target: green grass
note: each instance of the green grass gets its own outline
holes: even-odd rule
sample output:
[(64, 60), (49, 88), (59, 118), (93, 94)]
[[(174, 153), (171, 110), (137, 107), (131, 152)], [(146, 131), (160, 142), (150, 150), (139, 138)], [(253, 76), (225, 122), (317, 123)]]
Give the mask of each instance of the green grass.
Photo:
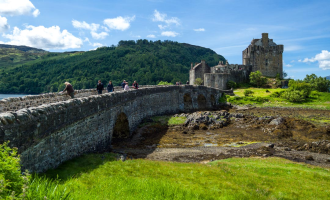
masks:
[(212, 162), (208, 164), (190, 163), (176, 163), (159, 161), (141, 160), (116, 161), (113, 154), (94, 154), (86, 155), (65, 163), (55, 170), (50, 170), (44, 175), (48, 178), (57, 178), (61, 179), (57, 187), (61, 190), (65, 189), (70, 192), (70, 199), (327, 199), (330, 195), (330, 174), (329, 169), (325, 169), (304, 164), (299, 164), (280, 158), (235, 158), (217, 161)]
[(165, 116), (156, 116), (152, 117), (152, 118), (154, 122), (152, 123), (160, 123), (166, 125), (177, 125), (184, 124), (185, 120), (186, 122), (186, 117), (175, 117), (167, 115), (163, 115)]
[[(247, 88), (254, 92), (253, 97), (244, 97), (244, 93), (245, 89), (238, 89), (234, 91), (236, 97), (229, 97), (227, 100), (232, 103), (237, 104), (255, 104), (259, 107), (291, 107), (308, 108), (317, 109), (330, 110), (330, 93), (324, 92), (319, 92), (313, 91), (311, 95), (307, 100), (303, 102), (299, 102), (295, 103), (279, 97), (278, 98), (269, 96), (273, 93), (278, 92), (285, 91), (285, 89), (274, 89), (254, 88)], [(271, 92), (266, 92), (267, 89)]]

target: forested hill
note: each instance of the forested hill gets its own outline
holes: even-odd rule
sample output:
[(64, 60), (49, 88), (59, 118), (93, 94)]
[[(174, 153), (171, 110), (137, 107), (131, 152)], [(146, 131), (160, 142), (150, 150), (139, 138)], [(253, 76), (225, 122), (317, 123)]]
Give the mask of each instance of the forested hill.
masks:
[(119, 85), (123, 79), (128, 80), (130, 85), (135, 79), (139, 84), (156, 84), (160, 81), (166, 81), (174, 83), (178, 81), (185, 83), (189, 78), (190, 62), (199, 62), (203, 59), (211, 66), (216, 65), (220, 60), (225, 61), (224, 57), (215, 53), (211, 49), (170, 41), (157, 41), (139, 40), (137, 41), (120, 41), (117, 46), (105, 47), (101, 47), (94, 51), (69, 53), (65, 57), (57, 55), (59, 53), (50, 53), (42, 57), (38, 62), (34, 61), (30, 64), (26, 64), (12, 69), (0, 69), (0, 93), (27, 93), (31, 94), (35, 93), (54, 92), (60, 91), (64, 89), (64, 82), (68, 81), (72, 83), (75, 89), (79, 89), (92, 88), (96, 87), (97, 80), (101, 79), (105, 85), (111, 79), (115, 85)]
[(19, 46), (3, 44), (0, 44), (0, 69), (5, 68), (12, 67), (18, 64), (22, 64), (28, 61), (39, 59), (42, 56), (48, 53), (48, 52), (44, 50), (26, 46)]

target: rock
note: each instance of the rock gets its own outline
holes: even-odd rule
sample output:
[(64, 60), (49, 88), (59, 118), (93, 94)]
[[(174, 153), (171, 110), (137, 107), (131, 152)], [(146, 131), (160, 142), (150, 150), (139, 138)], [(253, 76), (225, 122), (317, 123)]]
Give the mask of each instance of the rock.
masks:
[(274, 148), (275, 145), (274, 144), (270, 144), (268, 145), (267, 146), (267, 147), (272, 148)]
[(284, 150), (287, 151), (291, 151), (291, 148), (287, 147), (285, 147)]
[(313, 161), (314, 160), (313, 156), (309, 155), (307, 155), (306, 157), (305, 155), (305, 160), (308, 160)]
[(199, 130), (199, 125), (196, 124), (192, 126), (192, 129), (195, 130)]
[(202, 130), (207, 130), (208, 129), (207, 125), (206, 125), (203, 123), (199, 125), (199, 129)]
[(264, 157), (265, 157), (269, 156), (266, 154), (261, 155)]
[(330, 162), (330, 157), (326, 159), (326, 162)]
[(182, 134), (187, 134), (187, 131), (183, 131)]
[(283, 123), (284, 119), (281, 117), (274, 119), (268, 124), (271, 125), (281, 125), (279, 124)]
[(119, 157), (119, 161), (120, 160), (124, 162), (126, 159), (126, 155), (121, 154)]

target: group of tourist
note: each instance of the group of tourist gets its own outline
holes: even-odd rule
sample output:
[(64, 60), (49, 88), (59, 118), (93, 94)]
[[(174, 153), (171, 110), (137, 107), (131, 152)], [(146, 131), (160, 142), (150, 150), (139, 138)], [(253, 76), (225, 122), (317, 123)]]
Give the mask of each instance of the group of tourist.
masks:
[[(62, 92), (68, 91), (67, 92), (67, 94), (72, 98), (74, 98), (74, 91), (73, 86), (68, 82), (63, 83), (67, 86), (65, 88)], [(102, 92), (104, 88), (104, 86), (100, 79), (98, 81), (96, 89), (98, 93), (98, 94), (102, 94)], [(108, 92), (112, 92), (114, 91), (114, 87), (111, 80), (108, 84), (107, 86), (107, 90)], [(122, 81), (121, 85), (123, 89), (124, 90), (129, 90), (128, 82), (125, 80)], [(134, 89), (138, 89), (139, 87), (138, 83), (135, 80), (132, 85), (132, 86)]]
[[(122, 84), (121, 82), (121, 85), (124, 91), (125, 90), (129, 90), (130, 89), (128, 85), (128, 82), (126, 80), (123, 80)], [(138, 83), (135, 81), (134, 81), (132, 85), (132, 86), (134, 89), (138, 89), (139, 87)]]

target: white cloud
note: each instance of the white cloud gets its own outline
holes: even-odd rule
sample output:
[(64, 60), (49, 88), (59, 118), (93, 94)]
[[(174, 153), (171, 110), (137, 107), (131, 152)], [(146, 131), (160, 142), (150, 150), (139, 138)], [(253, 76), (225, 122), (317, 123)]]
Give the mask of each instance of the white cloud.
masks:
[(158, 25), (158, 26), (161, 30), (166, 28), (167, 27), (169, 26), (163, 25)]
[(132, 17), (126, 17), (124, 18), (120, 16), (116, 18), (109, 19), (105, 19), (104, 22), (104, 24), (108, 26), (111, 29), (119, 30), (123, 31), (128, 29), (130, 26), (130, 22), (134, 21), (135, 17), (135, 15)]
[(98, 24), (93, 23), (89, 24), (84, 21), (82, 22), (76, 20), (72, 20), (72, 24), (74, 27), (75, 28), (80, 29), (84, 29), (92, 31), (97, 31), (100, 25)]
[(197, 32), (202, 32), (206, 30), (204, 28), (201, 28), (197, 29), (192, 29)]
[(35, 7), (31, 2), (30, 0), (0, 0), (0, 14), (3, 15), (8, 15), (12, 16), (21, 15), (32, 15), (35, 17), (37, 17), (40, 13), (41, 12), (37, 9)]
[(10, 28), (10, 27), (7, 22), (7, 18), (3, 17), (0, 16), (0, 32), (4, 32)]
[(175, 37), (180, 34), (172, 31), (165, 31), (160, 34), (163, 36), (171, 37)]
[(99, 43), (93, 43), (92, 46), (97, 47), (105, 46), (103, 44)]
[(108, 27), (103, 26), (100, 27), (105, 30), (107, 32), (111, 31), (107, 28)]
[(164, 29), (171, 25), (171, 24), (180, 25), (179, 19), (175, 17), (169, 18), (167, 18), (167, 14), (163, 13), (163, 14), (156, 10), (154, 12), (154, 16), (152, 20), (158, 22), (163, 22), (167, 24), (165, 25), (159, 25), (157, 26), (161, 29)]
[(15, 27), (12, 34), (3, 34), (3, 37), (10, 40), (7, 44), (20, 45), (24, 45), (38, 48), (49, 49), (60, 49), (79, 48), (82, 46), (83, 42), (81, 39), (74, 36), (66, 30), (61, 31), (59, 26), (53, 26), (48, 28), (41, 26), (36, 27), (31, 25), (28, 25), (25, 30), (20, 30), (19, 28)]
[[(98, 24), (93, 23), (89, 24), (84, 21), (82, 22), (76, 20), (72, 20), (72, 26), (73, 24), (74, 28), (81, 29), (90, 30), (91, 36), (92, 34), (93, 39), (104, 39), (107, 35), (108, 37), (108, 33), (104, 32), (99, 33), (95, 32), (99, 29), (100, 25)], [(102, 27), (103, 29), (103, 26)]]
[(299, 60), (299, 62), (314, 62), (318, 61), (319, 67), (320, 68), (324, 70), (330, 69), (330, 52), (326, 50), (322, 50), (321, 53), (317, 54), (314, 58), (306, 58), (303, 60)]
[(92, 31), (91, 34), (94, 39), (104, 39), (107, 35), (108, 37), (108, 33), (104, 32), (98, 33)]
[(37, 17), (40, 13), (39, 9), (35, 9), (37, 10), (34, 10), (32, 14), (33, 14), (34, 17)]
[(285, 64), (286, 67), (292, 67), (294, 65), (289, 64)]
[(148, 35), (147, 34), (147, 38), (156, 38), (156, 36), (152, 34)]

